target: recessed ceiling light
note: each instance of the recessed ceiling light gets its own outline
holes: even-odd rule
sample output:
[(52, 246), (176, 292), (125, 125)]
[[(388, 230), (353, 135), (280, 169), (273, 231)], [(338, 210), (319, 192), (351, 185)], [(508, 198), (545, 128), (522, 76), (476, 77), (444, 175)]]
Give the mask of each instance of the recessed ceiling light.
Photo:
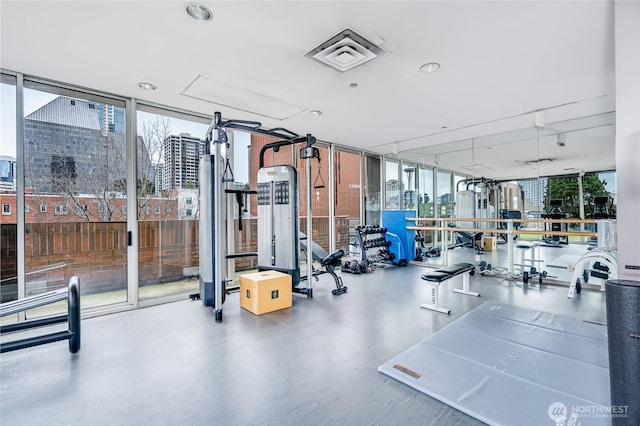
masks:
[(157, 89), (157, 85), (156, 87), (154, 84), (146, 82), (139, 82), (138, 85), (138, 87), (144, 90), (147, 90), (152, 91)]
[(308, 113), (311, 113), (309, 114), (315, 117), (319, 117), (318, 116), (322, 115), (322, 111), (318, 110), (312, 110)]
[(420, 71), (425, 73), (429, 73), (437, 71), (440, 67), (440, 64), (434, 62), (432, 63), (427, 63), (423, 65), (419, 68)]
[(199, 21), (208, 21), (212, 19), (212, 14), (211, 10), (204, 6), (200, 4), (196, 3), (190, 3), (185, 6), (185, 10), (188, 15), (192, 18)]

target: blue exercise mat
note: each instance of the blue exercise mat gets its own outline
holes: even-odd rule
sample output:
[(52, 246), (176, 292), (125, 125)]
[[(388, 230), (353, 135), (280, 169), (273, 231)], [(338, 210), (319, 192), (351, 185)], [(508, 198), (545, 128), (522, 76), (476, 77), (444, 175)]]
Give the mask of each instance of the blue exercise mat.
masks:
[(610, 425), (612, 415), (624, 415), (623, 408), (610, 406), (607, 334), (606, 326), (588, 323), (569, 317), (489, 301), (380, 366), (379, 371), (488, 424), (497, 425), (553, 425), (557, 424)]

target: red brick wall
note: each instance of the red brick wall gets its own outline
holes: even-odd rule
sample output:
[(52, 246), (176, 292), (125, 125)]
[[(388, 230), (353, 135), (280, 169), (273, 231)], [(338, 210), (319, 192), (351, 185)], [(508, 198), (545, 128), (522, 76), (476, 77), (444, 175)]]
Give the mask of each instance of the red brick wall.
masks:
[[(83, 222), (87, 220), (73, 212), (73, 203), (61, 195), (41, 195), (25, 194), (25, 223), (52, 223)], [(178, 199), (157, 197), (146, 200), (146, 209), (140, 209), (139, 216), (140, 220), (155, 219), (169, 220), (178, 219)], [(0, 209), (3, 204), (10, 204), (11, 215), (0, 215), (0, 223), (4, 224), (11, 223), (17, 223), (16, 195), (15, 191), (0, 193)], [(98, 201), (93, 197), (86, 197), (82, 196), (78, 198), (79, 203), (86, 205), (88, 209), (90, 221), (101, 221), (102, 214), (99, 210)], [(127, 219), (124, 210), (127, 201), (123, 198), (114, 198), (109, 200), (109, 204), (113, 209), (111, 221), (123, 221)], [(67, 214), (56, 214), (56, 205), (67, 205)], [(40, 204), (46, 205), (46, 212), (40, 212)], [(160, 206), (160, 214), (155, 211), (156, 206)]]
[[(27, 295), (34, 294), (66, 286), (71, 276), (77, 275), (81, 280), (83, 294), (126, 289), (127, 276), (126, 253), (127, 249), (126, 222), (73, 222), (65, 223), (25, 224), (25, 250), (27, 277)], [(198, 221), (178, 220), (163, 221), (142, 221), (138, 222), (139, 232), (139, 282), (141, 286), (179, 280), (185, 277), (185, 268), (199, 266), (198, 235)], [(16, 265), (17, 253), (15, 246), (16, 225), (2, 225), (2, 278), (17, 275)], [(257, 252), (257, 219), (243, 219), (243, 231), (238, 231), (238, 220), (235, 221), (236, 239), (235, 253)], [(329, 244), (328, 217), (315, 217), (313, 221), (314, 241), (327, 249)], [(337, 243), (338, 247), (346, 246), (348, 227), (348, 217), (337, 217), (336, 222), (340, 239)], [(17, 295), (17, 281), (11, 280), (2, 283), (2, 301), (15, 299)], [(256, 257), (236, 258), (236, 271), (257, 267)], [(302, 218), (301, 226), (306, 227), (306, 220)]]

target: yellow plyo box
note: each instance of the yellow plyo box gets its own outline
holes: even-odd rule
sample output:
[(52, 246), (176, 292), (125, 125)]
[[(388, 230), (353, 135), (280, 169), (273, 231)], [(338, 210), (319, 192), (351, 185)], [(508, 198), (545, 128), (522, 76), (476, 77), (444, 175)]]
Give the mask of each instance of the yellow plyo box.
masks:
[(486, 251), (496, 251), (497, 247), (497, 238), (495, 237), (483, 237), (483, 250)]
[(292, 281), (290, 275), (276, 271), (262, 271), (262, 272), (240, 275), (240, 306), (245, 309), (257, 315), (292, 307)]

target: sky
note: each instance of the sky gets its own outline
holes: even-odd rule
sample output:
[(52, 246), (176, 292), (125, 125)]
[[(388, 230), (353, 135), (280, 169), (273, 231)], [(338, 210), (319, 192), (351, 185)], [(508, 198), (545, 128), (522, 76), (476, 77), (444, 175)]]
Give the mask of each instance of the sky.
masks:
[[(0, 83), (0, 155), (16, 158), (16, 116), (15, 112), (16, 106), (15, 96), (16, 96), (15, 86)], [(249, 182), (248, 161), (242, 161), (248, 158), (248, 145), (250, 145), (250, 134), (242, 132), (235, 132), (234, 143), (236, 161), (234, 161), (233, 170), (235, 180), (239, 182)], [(59, 95), (24, 88), (24, 111), (26, 116), (55, 99)], [(171, 134), (189, 133), (204, 140), (208, 125), (169, 117), (169, 122)], [(139, 135), (141, 132), (143, 121), (151, 121), (155, 120), (155, 114), (139, 111), (137, 117)]]

